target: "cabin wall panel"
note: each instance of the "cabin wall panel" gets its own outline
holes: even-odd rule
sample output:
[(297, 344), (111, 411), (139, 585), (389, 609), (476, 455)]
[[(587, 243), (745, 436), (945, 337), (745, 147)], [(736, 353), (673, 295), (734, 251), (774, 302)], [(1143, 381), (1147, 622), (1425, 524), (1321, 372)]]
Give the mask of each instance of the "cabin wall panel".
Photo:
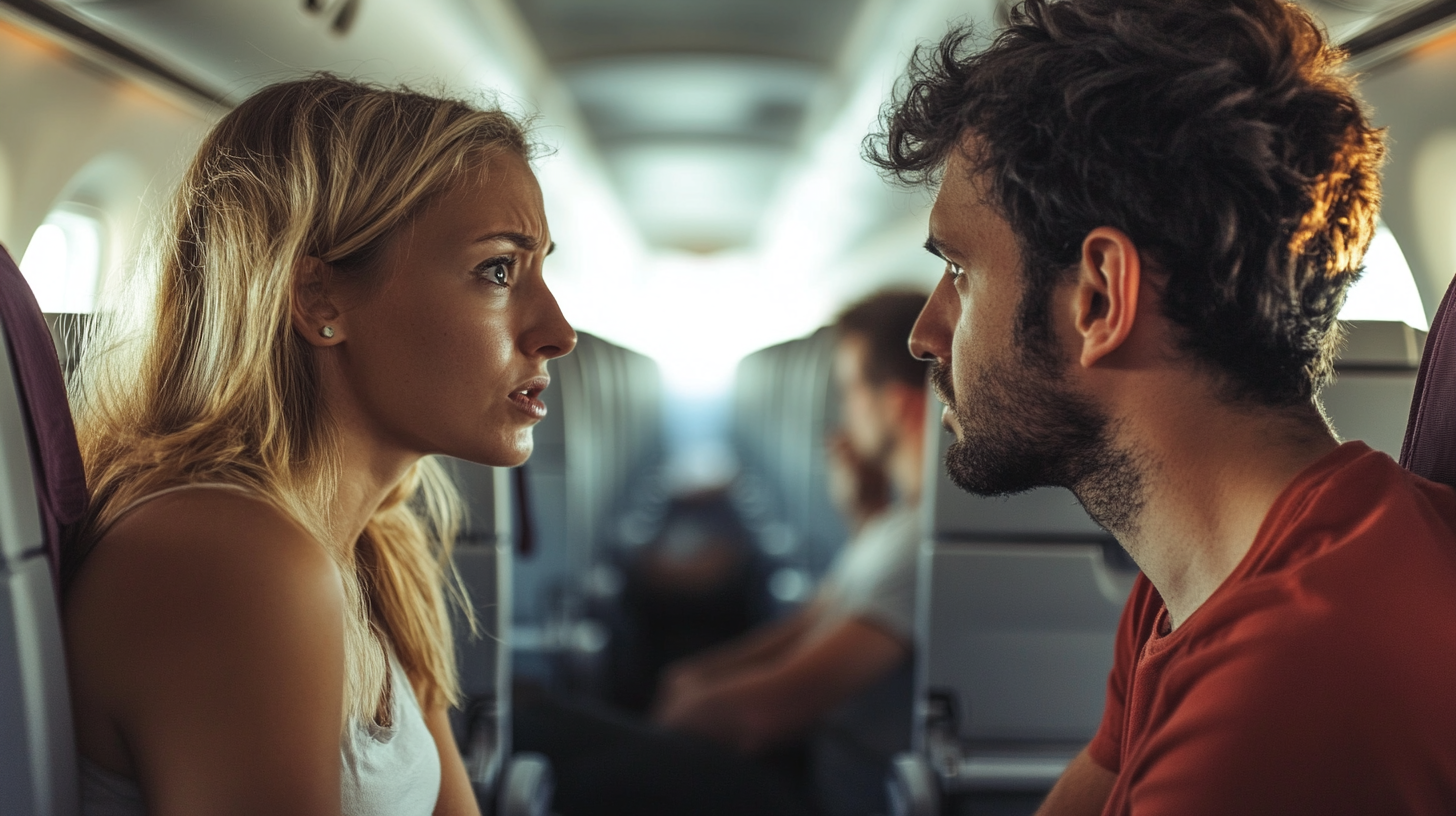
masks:
[(1456, 39), (1447, 36), (1419, 49), (1396, 62), (1379, 67), (1361, 79), (1362, 94), (1373, 107), (1375, 122), (1389, 128), (1390, 154), (1384, 175), (1383, 217), (1407, 256), (1428, 317), (1432, 318), (1456, 269), (1456, 178), (1456, 106), (1449, 101), (1456, 97)]
[(167, 199), (216, 114), (189, 109), (157, 95), (141, 83), (97, 69), (55, 43), (0, 18), (0, 142), (0, 239), (18, 259), (45, 216), (69, 195), (79, 194), (106, 216), (112, 263), (128, 261), (162, 205)]

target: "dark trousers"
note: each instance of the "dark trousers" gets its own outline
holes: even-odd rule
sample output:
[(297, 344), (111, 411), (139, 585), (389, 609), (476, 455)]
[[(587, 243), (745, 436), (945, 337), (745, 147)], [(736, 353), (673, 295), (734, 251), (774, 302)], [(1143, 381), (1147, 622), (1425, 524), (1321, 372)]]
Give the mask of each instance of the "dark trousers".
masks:
[(658, 728), (635, 719), (590, 704), (541, 695), (522, 695), (513, 706), (513, 750), (540, 752), (551, 760), (557, 787), (552, 811), (564, 816), (813, 816), (809, 799), (788, 768), (794, 761), (775, 756), (761, 763), (708, 741)]

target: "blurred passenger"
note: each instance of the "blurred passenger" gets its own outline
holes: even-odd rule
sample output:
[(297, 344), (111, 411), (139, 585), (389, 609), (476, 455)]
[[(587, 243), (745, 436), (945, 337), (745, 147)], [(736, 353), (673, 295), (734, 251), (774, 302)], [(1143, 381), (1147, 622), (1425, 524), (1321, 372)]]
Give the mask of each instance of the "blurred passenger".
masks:
[(740, 516), (725, 485), (695, 490), (670, 500), (658, 535), (623, 558), (623, 586), (611, 609), (602, 610), (604, 618), (616, 613), (619, 623), (608, 642), (608, 660), (612, 668), (610, 702), (623, 709), (645, 716), (651, 709), (663, 670), (673, 663), (744, 634), (767, 619), (773, 609), (767, 587), (770, 565)]
[(94, 499), (83, 535), (63, 553), (65, 631), (85, 814), (479, 815), (446, 715), (459, 694), (442, 574), (458, 513), (453, 488), (429, 455), (441, 453), (496, 466), (520, 465), (531, 454), (548, 359), (570, 352), (576, 340), (541, 275), (552, 244), (522, 125), (500, 111), (322, 76), (265, 88), (223, 117), (202, 145), (179, 190), (155, 272), (155, 297), (137, 331), (92, 341), (78, 394), (78, 432)]
[(908, 747), (916, 560), (920, 536), (918, 508), (922, 479), (926, 364), (908, 355), (905, 342), (925, 301), (924, 294), (888, 291), (854, 305), (839, 317), (834, 374), (842, 398), (841, 427), (829, 442), (832, 492), (855, 532), (830, 569), (812, 602), (787, 618), (675, 666), (667, 671), (654, 718), (661, 724), (704, 736), (750, 755), (796, 739), (810, 738), (815, 797), (821, 810), (833, 815), (880, 813), (885, 809), (884, 780), (891, 755)]
[(1235, 814), (1436, 814), (1456, 809), (1456, 491), (1415, 476), (1361, 442), (1338, 442), (1317, 403), (1341, 340), (1336, 318), (1375, 229), (1385, 134), (1372, 126), (1338, 50), (1299, 4), (1270, 0), (1026, 0), (990, 47), (960, 29), (917, 57), (870, 155), (902, 179), (939, 181), (926, 245), (947, 267), (913, 333), (911, 349), (936, 363), (931, 376), (956, 439), (945, 459), (951, 478), (973, 494), (1005, 495), (1047, 485), (1070, 488), (1093, 518), (1117, 537), (1142, 569), (1123, 615), (1101, 730), (1054, 787), (1041, 813), (1188, 816)]

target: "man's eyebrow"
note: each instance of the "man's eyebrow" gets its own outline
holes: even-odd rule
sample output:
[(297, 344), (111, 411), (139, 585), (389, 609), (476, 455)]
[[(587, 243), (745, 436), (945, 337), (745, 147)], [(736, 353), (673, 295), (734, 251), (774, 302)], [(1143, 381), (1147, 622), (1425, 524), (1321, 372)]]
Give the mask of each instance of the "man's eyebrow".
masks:
[[(949, 245), (931, 234), (923, 245), (926, 251), (945, 262), (960, 265), (966, 256), (962, 248)], [(953, 256), (962, 260), (956, 260), (949, 256)]]
[[(528, 251), (535, 251), (540, 245), (539, 239), (523, 233), (515, 232), (502, 232), (485, 235), (475, 239), (474, 243), (482, 243), (494, 240), (503, 240), (514, 244)], [(556, 243), (553, 241), (548, 248), (546, 254), (549, 255), (556, 250)]]

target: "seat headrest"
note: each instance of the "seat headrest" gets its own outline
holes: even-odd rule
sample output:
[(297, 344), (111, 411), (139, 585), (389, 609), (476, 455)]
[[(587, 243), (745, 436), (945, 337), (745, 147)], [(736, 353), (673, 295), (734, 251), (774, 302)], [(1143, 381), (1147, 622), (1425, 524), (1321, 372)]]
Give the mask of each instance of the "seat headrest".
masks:
[(52, 337), (33, 292), (9, 253), (0, 245), (0, 316), (26, 424), (32, 463), (53, 575), (58, 575), (61, 536), (66, 528), (80, 520), (88, 504), (85, 475), (60, 365)]
[(1400, 457), (1400, 465), (1425, 478), (1456, 487), (1456, 305), (1452, 304), (1456, 296), (1456, 280), (1447, 290), (1438, 309), (1425, 344)]

